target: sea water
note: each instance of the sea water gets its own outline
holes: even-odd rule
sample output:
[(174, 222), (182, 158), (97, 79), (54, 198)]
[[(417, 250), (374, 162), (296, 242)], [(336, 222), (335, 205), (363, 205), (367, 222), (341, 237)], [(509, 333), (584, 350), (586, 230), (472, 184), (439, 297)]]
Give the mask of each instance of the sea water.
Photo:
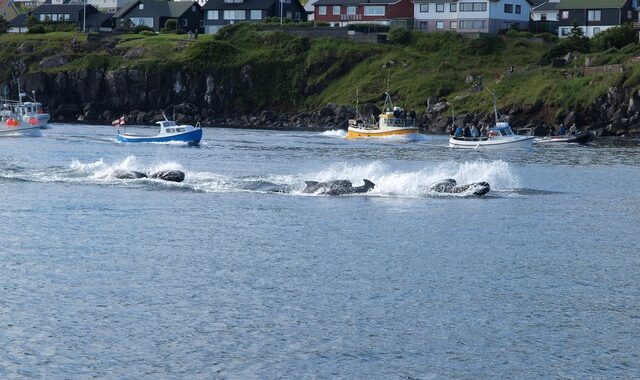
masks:
[[(218, 378), (427, 379), (456, 378), (632, 378), (640, 376), (640, 196), (640, 150), (637, 141), (624, 144), (597, 141), (589, 146), (545, 144), (528, 151), (461, 151), (448, 148), (446, 137), (431, 136), (405, 140), (346, 140), (341, 132), (317, 133), (206, 129), (199, 148), (178, 144), (123, 144), (115, 142), (115, 131), (104, 126), (54, 124), (41, 138), (0, 139), (0, 378)], [(377, 185), (371, 193), (337, 197), (303, 194), (305, 180), (349, 179), (358, 187), (366, 177)], [(488, 181), (492, 191), (484, 197), (440, 195), (427, 190), (431, 182), (450, 177), (461, 183)], [(146, 172), (176, 168), (187, 173), (183, 184), (148, 179), (120, 180), (112, 175), (118, 168)]]

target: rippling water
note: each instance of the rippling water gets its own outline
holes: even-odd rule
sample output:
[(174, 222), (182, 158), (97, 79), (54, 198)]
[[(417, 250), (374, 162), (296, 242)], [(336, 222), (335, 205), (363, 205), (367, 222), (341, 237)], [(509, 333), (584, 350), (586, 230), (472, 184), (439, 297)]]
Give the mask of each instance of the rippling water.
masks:
[[(155, 144), (116, 144), (111, 127), (57, 124), (40, 139), (0, 139), (0, 327), (0, 378), (382, 378), (425, 379), (448, 378), (632, 378), (640, 376), (640, 245), (639, 148), (637, 143), (539, 146), (530, 151), (494, 152), (450, 150), (444, 137), (417, 138), (412, 140), (346, 141), (339, 132), (305, 133), (207, 129), (202, 147)], [(302, 194), (305, 180), (351, 179), (358, 186), (365, 177), (377, 184), (370, 194), (336, 197)], [(430, 182), (449, 177), (462, 182), (489, 181), (493, 190), (485, 197), (439, 196), (426, 190)], [(186, 171), (186, 181), (180, 184), (149, 180), (119, 180), (112, 177), (116, 169), (151, 171), (170, 168)]]

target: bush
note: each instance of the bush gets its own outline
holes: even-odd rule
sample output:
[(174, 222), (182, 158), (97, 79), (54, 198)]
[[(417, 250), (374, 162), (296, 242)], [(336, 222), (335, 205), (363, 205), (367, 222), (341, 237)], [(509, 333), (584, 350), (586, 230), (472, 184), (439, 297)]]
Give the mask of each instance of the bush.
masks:
[(543, 39), (544, 41), (549, 42), (558, 42), (559, 40), (558, 36), (554, 34), (550, 33), (537, 33), (539, 34), (535, 34), (534, 37)]
[(178, 25), (177, 20), (173, 19), (168, 19), (165, 23), (165, 27), (161, 29), (161, 33), (176, 33), (178, 28)]
[(526, 31), (522, 31), (514, 29), (510, 29), (505, 32), (506, 36), (517, 38), (529, 38), (533, 37), (533, 33)]
[(36, 25), (34, 25), (28, 28), (28, 33), (31, 34), (43, 34), (47, 32), (44, 26), (45, 25), (38, 24)]
[(155, 36), (158, 35), (154, 32), (149, 30), (143, 30), (138, 33), (139, 34), (145, 36)]
[(591, 45), (594, 51), (604, 51), (613, 47), (620, 49), (630, 44), (637, 42), (637, 36), (632, 24), (624, 24), (626, 25), (617, 26), (603, 31), (592, 38)]
[(154, 32), (153, 28), (150, 27), (145, 25), (138, 25), (133, 28), (133, 33), (138, 34), (144, 34), (140, 32)]
[(478, 55), (486, 55), (494, 53), (504, 49), (504, 45), (503, 41), (499, 38), (495, 36), (482, 36), (478, 38), (471, 41), (470, 44), (471, 49), (475, 51)]
[(394, 27), (390, 29), (388, 36), (388, 40), (390, 43), (403, 45), (409, 43), (411, 39), (411, 33), (407, 29), (398, 27)]

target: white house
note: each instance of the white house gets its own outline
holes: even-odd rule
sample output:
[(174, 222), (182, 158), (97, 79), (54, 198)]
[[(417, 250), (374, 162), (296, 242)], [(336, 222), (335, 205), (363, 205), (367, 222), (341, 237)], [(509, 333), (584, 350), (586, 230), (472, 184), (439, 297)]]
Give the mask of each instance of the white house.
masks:
[(509, 29), (516, 25), (520, 29), (525, 30), (529, 27), (531, 0), (447, 0), (443, 1), (427, 0), (413, 0), (415, 24), (416, 29), (427, 31), (456, 31), (462, 33), (478, 32), (483, 33), (495, 33), (503, 29)]
[(555, 22), (559, 21), (559, 12), (557, 7), (560, 0), (548, 0), (542, 4), (531, 9), (531, 21), (544, 21)]

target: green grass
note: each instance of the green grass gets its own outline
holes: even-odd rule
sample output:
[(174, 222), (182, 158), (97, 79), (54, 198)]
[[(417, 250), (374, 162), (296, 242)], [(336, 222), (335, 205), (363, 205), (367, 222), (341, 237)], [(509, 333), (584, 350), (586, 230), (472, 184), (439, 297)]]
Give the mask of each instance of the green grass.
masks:
[[(190, 40), (187, 35), (165, 34), (147, 36), (136, 34), (121, 35), (89, 45), (91, 52), (76, 52), (69, 48), (71, 39), (85, 42), (84, 35), (76, 33), (52, 33), (37, 35), (0, 35), (0, 79), (6, 78), (7, 71), (1, 69), (20, 59), (26, 62), (30, 71), (40, 71), (38, 62), (47, 55), (64, 53), (71, 59), (68, 64), (47, 71), (75, 71), (90, 68), (108, 69), (133, 68), (172, 72), (179, 70), (194, 74), (214, 74), (216, 84), (234, 88), (233, 108), (242, 111), (270, 108), (286, 110), (297, 109), (312, 109), (327, 103), (354, 104), (356, 100), (382, 104), (384, 91), (388, 89), (399, 103), (408, 108), (422, 109), (428, 100), (445, 99), (455, 104), (456, 111), (490, 111), (492, 102), (491, 97), (486, 91), (470, 92), (471, 84), (464, 80), (469, 76), (481, 80), (497, 94), (500, 106), (543, 102), (548, 106), (563, 110), (586, 106), (613, 85), (620, 84), (636, 89), (640, 88), (640, 65), (627, 63), (629, 58), (640, 55), (640, 46), (636, 44), (603, 52), (580, 56), (571, 67), (558, 69), (537, 64), (551, 45), (516, 37), (495, 36), (472, 39), (453, 33), (411, 33), (410, 41), (404, 45), (355, 44), (348, 41), (327, 38), (311, 39), (293, 36), (280, 31), (258, 31), (255, 26), (238, 24), (226, 28), (216, 35), (201, 35), (198, 41)], [(625, 63), (625, 74), (605, 74), (586, 77), (571, 74), (578, 71), (587, 56), (592, 65)], [(34, 42), (34, 52), (17, 54), (18, 45), (26, 41)], [(142, 49), (142, 58), (126, 59), (122, 55), (133, 49)], [(516, 73), (506, 75), (512, 65)]]

